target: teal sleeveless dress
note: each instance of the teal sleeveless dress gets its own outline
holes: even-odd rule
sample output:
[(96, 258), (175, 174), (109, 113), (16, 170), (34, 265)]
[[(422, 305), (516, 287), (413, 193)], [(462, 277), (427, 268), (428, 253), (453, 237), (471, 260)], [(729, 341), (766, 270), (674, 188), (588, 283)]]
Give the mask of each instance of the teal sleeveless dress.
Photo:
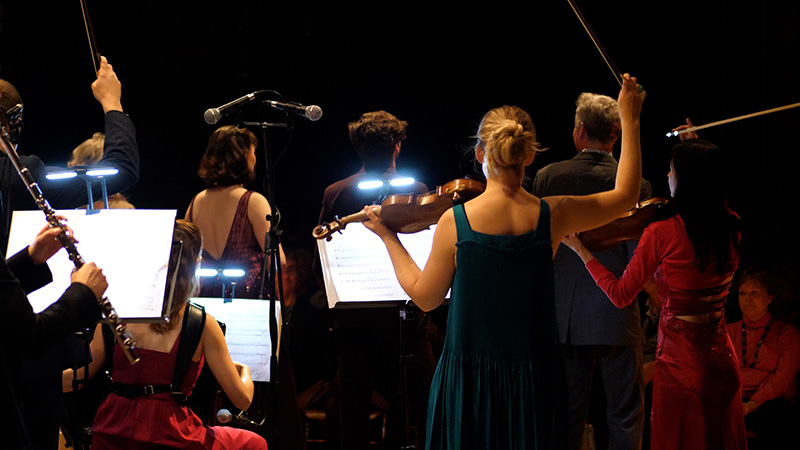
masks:
[(560, 449), (566, 447), (566, 392), (555, 315), (549, 205), (542, 200), (538, 229), (522, 235), (490, 235), (472, 231), (462, 205), (453, 207), (457, 229), (457, 267), (452, 287), (445, 343), (430, 389), (426, 449)]

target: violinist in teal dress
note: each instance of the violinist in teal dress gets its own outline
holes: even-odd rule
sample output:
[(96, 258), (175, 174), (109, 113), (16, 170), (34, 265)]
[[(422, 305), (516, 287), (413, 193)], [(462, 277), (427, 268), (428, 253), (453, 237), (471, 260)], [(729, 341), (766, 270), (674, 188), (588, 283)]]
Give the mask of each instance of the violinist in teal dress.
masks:
[(402, 245), (395, 232), (384, 226), (373, 206), (364, 207), (369, 220), (364, 224), (379, 236), (387, 248), (400, 285), (418, 307), (427, 312), (441, 305), (452, 287), (446, 339), (431, 388), (429, 400), (426, 449), (554, 449), (566, 447), (566, 395), (554, 311), (552, 258), (563, 236), (607, 224), (633, 207), (638, 200), (641, 174), (641, 161), (639, 116), (645, 93), (637, 88), (636, 79), (625, 74), (619, 100), (622, 123), (622, 145), (618, 176), (614, 189), (586, 196), (556, 196), (539, 199), (522, 188), (525, 167), (531, 164), (539, 147), (531, 117), (519, 107), (505, 106), (491, 110), (482, 118), (474, 151), (487, 179), (484, 193), (445, 212), (437, 223), (430, 255), (423, 270), (419, 268)]

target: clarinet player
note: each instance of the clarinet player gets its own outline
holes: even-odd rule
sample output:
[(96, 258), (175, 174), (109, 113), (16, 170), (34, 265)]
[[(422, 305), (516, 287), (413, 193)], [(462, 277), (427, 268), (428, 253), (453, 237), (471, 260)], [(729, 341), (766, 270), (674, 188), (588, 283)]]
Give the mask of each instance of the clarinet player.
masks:
[(0, 435), (6, 448), (28, 450), (34, 448), (21, 410), (20, 394), (19, 396), (21, 358), (40, 355), (55, 347), (73, 333), (98, 321), (102, 317), (98, 301), (107, 288), (106, 279), (101, 270), (93, 263), (87, 263), (72, 273), (70, 286), (58, 300), (40, 313), (35, 314), (25, 294), (53, 281), (46, 261), (62, 247), (56, 236), (63, 231), (48, 225), (41, 230), (32, 244), (8, 259), (0, 258), (0, 306), (4, 323), (0, 330), (0, 403), (6, 419), (0, 422)]
[[(15, 356), (19, 360), (9, 361), (6, 349), (2, 350), (3, 366), (10, 364), (15, 367), (8, 375), (19, 378), (13, 381), (4, 375), (0, 383), (13, 386), (15, 410), (12, 414), (24, 416), (31, 442), (31, 449), (57, 450), (61, 397), (61, 371), (74, 365), (75, 351), (69, 349), (82, 345), (78, 340), (69, 338), (66, 333), (50, 345), (49, 351)], [(104, 155), (98, 165), (118, 169), (118, 174), (107, 179), (107, 194), (117, 193), (133, 185), (139, 177), (139, 154), (134, 125), (121, 105), (121, 84), (111, 65), (102, 57), (96, 79), (91, 83), (91, 91), (103, 110), (105, 136)], [(45, 199), (56, 209), (76, 208), (87, 203), (86, 187), (83, 180), (77, 178), (52, 182), (44, 177), (51, 169), (36, 155), (23, 155), (18, 158), (40, 189)], [(8, 228), (13, 210), (28, 210), (38, 208), (26, 185), (18, 174), (10, 157), (2, 152), (0, 156), (0, 196), (3, 222), (0, 226), (0, 246), (5, 252)], [(22, 123), (22, 99), (16, 88), (6, 80), (0, 79), (0, 121), (10, 142), (17, 144)], [(98, 199), (102, 194), (99, 183), (93, 195)], [(21, 342), (17, 336), (7, 342)], [(32, 291), (23, 285), (23, 293)], [(1, 301), (5, 304), (8, 298), (4, 295)], [(24, 145), (19, 145), (20, 151), (25, 151)], [(72, 331), (78, 331), (81, 327), (75, 327)]]

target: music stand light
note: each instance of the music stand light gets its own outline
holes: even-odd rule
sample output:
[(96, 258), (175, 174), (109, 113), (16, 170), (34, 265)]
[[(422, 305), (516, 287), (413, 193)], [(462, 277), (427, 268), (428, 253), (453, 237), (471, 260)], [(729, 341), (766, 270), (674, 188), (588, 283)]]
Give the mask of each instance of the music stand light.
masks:
[(196, 275), (199, 277), (216, 277), (217, 281), (221, 282), (223, 286), (223, 303), (230, 303), (235, 295), (235, 289), (237, 285), (237, 280), (245, 276), (246, 272), (244, 270), (237, 268), (201, 268), (196, 269)]
[(116, 175), (119, 171), (115, 168), (89, 167), (77, 166), (67, 170), (51, 172), (45, 175), (48, 180), (56, 180), (76, 178), (83, 178), (86, 184), (88, 201), (87, 208), (87, 214), (92, 214), (98, 211), (94, 207), (94, 203), (92, 187), (93, 180), (99, 180), (101, 184), (103, 205), (105, 209), (109, 209), (108, 197), (106, 181), (106, 177)]
[(378, 179), (362, 181), (358, 183), (357, 187), (362, 190), (366, 190), (375, 189), (383, 187), (387, 184), (393, 187), (405, 186), (413, 184), (415, 181), (415, 179), (411, 177), (398, 177), (388, 180), (382, 180)]

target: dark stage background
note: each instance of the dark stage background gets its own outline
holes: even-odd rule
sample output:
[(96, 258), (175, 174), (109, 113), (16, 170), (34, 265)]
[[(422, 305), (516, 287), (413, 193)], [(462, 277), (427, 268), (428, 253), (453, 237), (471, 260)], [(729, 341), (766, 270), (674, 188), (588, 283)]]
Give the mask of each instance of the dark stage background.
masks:
[[(347, 139), (346, 124), (368, 110), (385, 109), (410, 122), (409, 134), (397, 166), (432, 187), (473, 172), (469, 139), (484, 111), (503, 104), (517, 104), (531, 113), (542, 144), (551, 149), (536, 159), (530, 174), (546, 163), (573, 156), (571, 133), (575, 97), (583, 90), (616, 96), (620, 88), (567, 1), (498, 2), (471, 8), (409, 2), (325, 2), (89, 0), (99, 50), (108, 57), (123, 84), (123, 106), (137, 125), (142, 164), (141, 180), (127, 194), (138, 208), (177, 209), (181, 217), (193, 195), (203, 188), (194, 172), (214, 127), (203, 122), (203, 112), (256, 90), (274, 90), (288, 101), (320, 105), (325, 113), (317, 123), (296, 117), (288, 147), (286, 129), (270, 129), (267, 141), (272, 158), (287, 150), (274, 166), (272, 199), (281, 212), (285, 243), (310, 247), (324, 187), (358, 170), (359, 163)], [(598, 39), (618, 68), (637, 76), (648, 91), (643, 114), (644, 176), (653, 183), (656, 195), (666, 195), (669, 147), (678, 140), (664, 134), (688, 117), (697, 125), (800, 102), (800, 3), (793, 0), (774, 0), (736, 5), (726, 1), (619, 2), (577, 2)], [(94, 76), (79, 1), (0, 1), (0, 76), (16, 84), (25, 102), (25, 127), (20, 153), (36, 153), (50, 164), (65, 164), (73, 147), (102, 128), (102, 113), (89, 88)], [(793, 261), (798, 249), (793, 220), (796, 208), (799, 108), (701, 130), (700, 134), (730, 152), (734, 189), (731, 204), (746, 221), (749, 243), (748, 256)], [(255, 104), (243, 110), (245, 121), (281, 121), (283, 114), (260, 114)], [(264, 141), (259, 145), (259, 181), (250, 187), (264, 193)], [(230, 117), (219, 124), (235, 123)]]

